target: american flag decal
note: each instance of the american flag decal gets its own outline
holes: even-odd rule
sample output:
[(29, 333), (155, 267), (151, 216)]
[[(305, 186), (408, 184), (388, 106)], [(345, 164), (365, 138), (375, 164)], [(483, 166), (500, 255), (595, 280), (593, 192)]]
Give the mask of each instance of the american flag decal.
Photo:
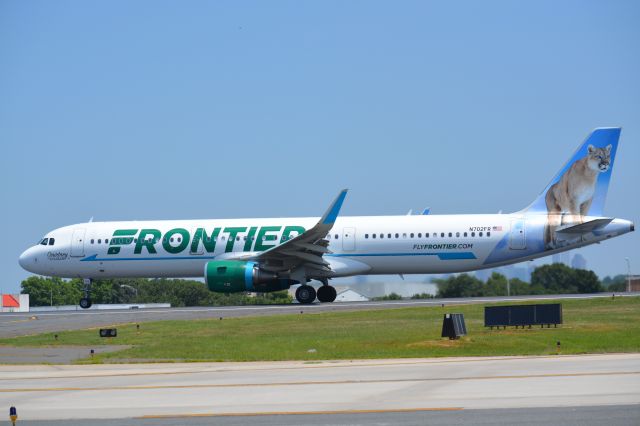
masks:
[(502, 226), (493, 226), (493, 231), (502, 231)]

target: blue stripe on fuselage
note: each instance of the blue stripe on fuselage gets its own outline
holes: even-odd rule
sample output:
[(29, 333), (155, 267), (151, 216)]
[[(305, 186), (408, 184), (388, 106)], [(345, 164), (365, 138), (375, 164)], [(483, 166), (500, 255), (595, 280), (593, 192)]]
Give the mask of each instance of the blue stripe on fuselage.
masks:
[[(327, 254), (324, 256), (333, 257), (395, 257), (418, 256), (436, 256), (441, 260), (472, 260), (477, 258), (473, 252), (443, 252), (439, 253), (353, 253)], [(181, 256), (172, 257), (168, 256), (152, 257), (111, 258), (98, 258), (96, 254), (79, 260), (82, 261), (132, 261), (155, 260), (187, 260), (210, 259), (214, 259), (216, 256), (200, 256), (196, 255), (187, 257)]]

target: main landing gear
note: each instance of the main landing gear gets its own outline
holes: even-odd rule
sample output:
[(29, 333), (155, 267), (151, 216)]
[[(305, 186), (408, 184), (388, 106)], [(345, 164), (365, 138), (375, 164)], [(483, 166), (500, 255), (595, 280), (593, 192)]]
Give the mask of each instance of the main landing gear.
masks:
[(90, 296), (91, 287), (92, 281), (91, 279), (84, 279), (83, 282), (83, 289), (84, 297), (80, 299), (80, 300), (79, 304), (81, 308), (86, 309), (90, 308), (92, 306), (92, 302)]
[(317, 296), (319, 301), (325, 303), (332, 302), (336, 299), (337, 293), (334, 287), (328, 285), (324, 285), (320, 287), (317, 291), (312, 286), (304, 284), (300, 286), (296, 291), (295, 295), (297, 300), (300, 304), (310, 304), (314, 302)]
[(337, 294), (336, 289), (332, 286), (326, 285), (321, 286), (317, 291), (317, 297), (319, 301), (324, 303), (329, 302), (334, 302), (336, 298)]

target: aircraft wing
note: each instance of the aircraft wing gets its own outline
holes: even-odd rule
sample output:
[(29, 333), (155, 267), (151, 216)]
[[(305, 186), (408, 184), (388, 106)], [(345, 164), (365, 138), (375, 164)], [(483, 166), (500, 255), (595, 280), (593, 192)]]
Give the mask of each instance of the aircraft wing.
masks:
[(267, 271), (276, 272), (290, 271), (301, 266), (306, 268), (309, 276), (324, 277), (331, 275), (331, 269), (328, 262), (323, 259), (323, 255), (330, 252), (327, 247), (329, 243), (327, 237), (333, 226), (341, 208), (347, 193), (347, 189), (343, 189), (338, 195), (315, 226), (291, 239), (269, 249), (263, 252), (237, 253), (224, 254), (215, 258), (233, 260), (251, 260), (259, 263), (261, 268)]
[(328, 264), (322, 257), (325, 253), (329, 253), (327, 236), (331, 230), (339, 213), (347, 193), (347, 189), (343, 189), (338, 195), (315, 226), (301, 234), (281, 244), (263, 252), (255, 257), (263, 269), (275, 272), (289, 270), (302, 266), (313, 272), (318, 272), (321, 277), (332, 271)]

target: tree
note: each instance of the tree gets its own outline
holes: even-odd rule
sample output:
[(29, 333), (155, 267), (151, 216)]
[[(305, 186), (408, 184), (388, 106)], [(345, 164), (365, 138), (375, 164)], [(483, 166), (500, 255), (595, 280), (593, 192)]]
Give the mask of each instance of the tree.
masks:
[(567, 265), (560, 263), (556, 263), (548, 265), (543, 265), (535, 269), (531, 276), (531, 285), (539, 285), (549, 294), (554, 294), (577, 293), (577, 285), (575, 285), (573, 270)]
[(423, 293), (415, 294), (411, 296), (411, 299), (430, 299), (434, 298), (434, 295), (424, 292)]
[(604, 291), (604, 287), (602, 286), (598, 277), (593, 271), (589, 270), (577, 269), (573, 270), (574, 275), (574, 279), (579, 293), (595, 293)]
[(483, 282), (475, 277), (465, 273), (456, 276), (452, 276), (442, 280), (436, 280), (438, 287), (437, 297), (445, 298), (464, 297), (472, 297), (483, 296)]
[(30, 295), (30, 306), (42, 306), (76, 304), (80, 298), (81, 293), (79, 288), (72, 282), (63, 280), (56, 277), (48, 278), (37, 276), (32, 276), (22, 281), (21, 286), (21, 293)]
[(483, 296), (500, 296), (507, 295), (507, 278), (503, 275), (494, 271), (491, 276), (488, 278), (483, 290)]
[(540, 286), (549, 294), (586, 293), (598, 292), (605, 291), (596, 275), (593, 271), (570, 268), (565, 264), (555, 263), (556, 264), (544, 265), (536, 268), (533, 272), (531, 278), (531, 282), (532, 286)]
[(627, 291), (627, 284), (628, 276), (620, 274), (613, 277), (613, 278), (609, 276), (605, 277), (602, 281), (602, 285), (605, 287), (606, 291), (618, 292)]
[(402, 296), (394, 292), (391, 293), (383, 296), (371, 298), (375, 301), (396, 300), (402, 300)]

